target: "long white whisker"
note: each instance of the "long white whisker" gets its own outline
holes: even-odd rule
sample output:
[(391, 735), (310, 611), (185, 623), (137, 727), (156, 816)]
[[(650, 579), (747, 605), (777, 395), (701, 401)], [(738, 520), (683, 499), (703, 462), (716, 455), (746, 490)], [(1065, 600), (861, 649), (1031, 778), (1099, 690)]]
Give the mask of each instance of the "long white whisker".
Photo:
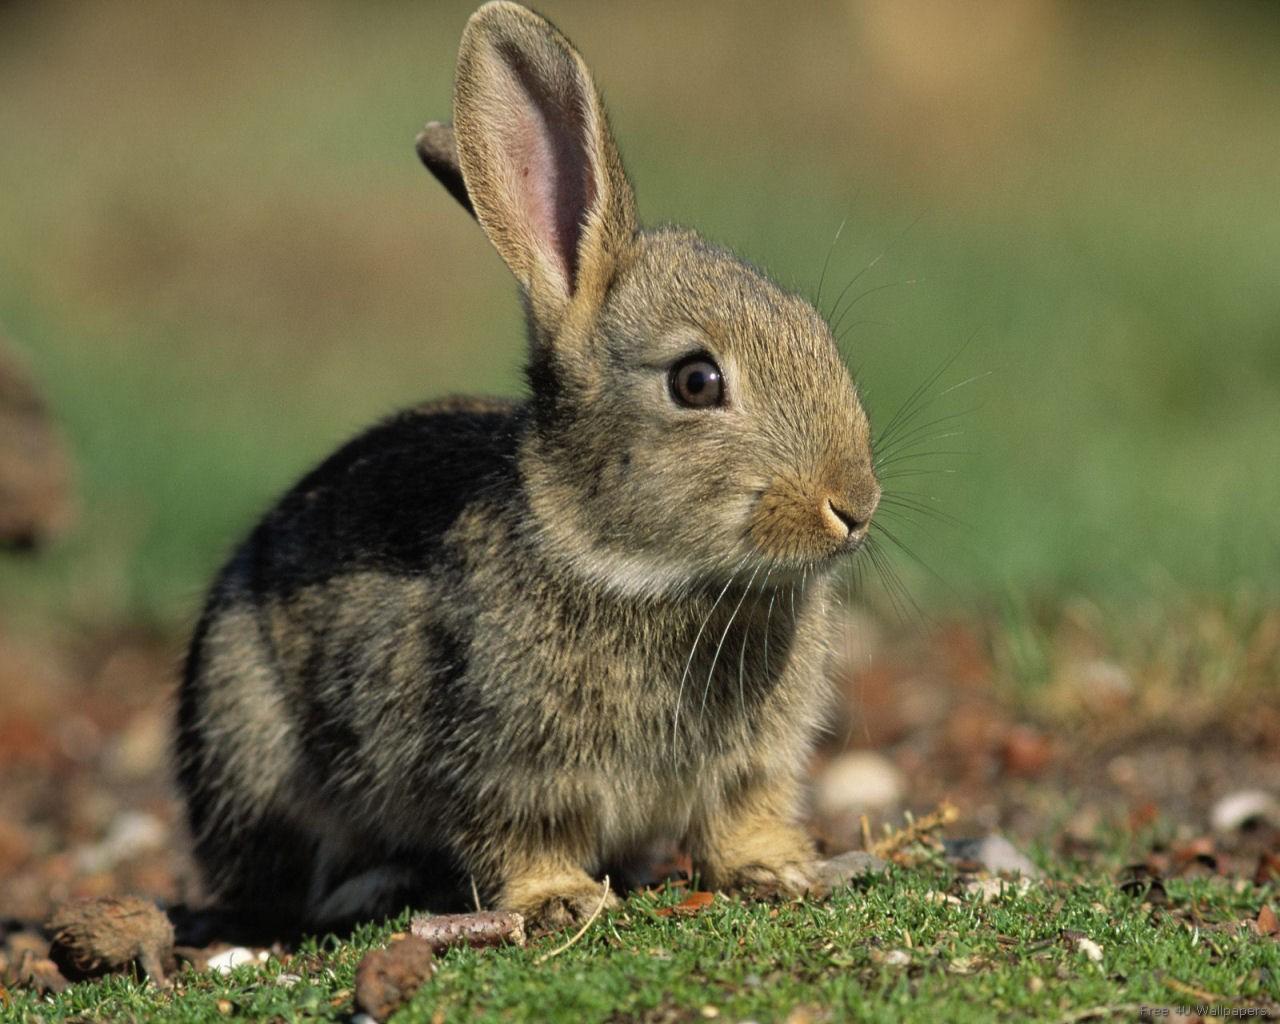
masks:
[(738, 572), (746, 563), (748, 555), (739, 562), (712, 605), (698, 630), (692, 643), (678, 689), (676, 704), (673, 712), (672, 735), (674, 740), (678, 730), (678, 721), (682, 704), (683, 690), (691, 669), (692, 662), (700, 639), (716, 609), (736, 577)]
[(761, 566), (757, 565), (746, 585), (740, 598), (733, 610), (718, 642), (707, 677), (699, 713), (699, 720), (701, 723), (705, 710), (706, 704), (711, 688), (712, 680), (719, 655), (738, 613), (742, 607), (754, 581), (760, 570)]
[[(745, 716), (745, 694), (744, 690), (745, 656), (747, 644), (750, 634), (749, 629), (744, 629), (739, 661), (738, 687), (740, 710)], [(761, 588), (752, 604), (749, 616), (753, 615), (760, 602), (772, 571), (776, 564), (776, 560), (771, 562), (762, 583)], [(766, 659), (765, 671), (767, 672), (767, 661)]]

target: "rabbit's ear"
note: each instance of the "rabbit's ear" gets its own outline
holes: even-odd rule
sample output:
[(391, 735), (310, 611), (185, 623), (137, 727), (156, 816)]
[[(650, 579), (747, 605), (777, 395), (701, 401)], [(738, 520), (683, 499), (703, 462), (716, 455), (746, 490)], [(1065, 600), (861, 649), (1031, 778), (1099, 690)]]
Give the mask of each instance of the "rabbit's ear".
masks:
[(429, 122), (418, 135), (415, 141), (416, 152), (424, 165), (468, 213), (474, 216), (475, 212), (466, 188), (458, 158), (453, 128), (448, 122)]
[(454, 96), (455, 130), (459, 160), (478, 221), (526, 291), (537, 327), (555, 336), (570, 309), (590, 312), (599, 307), (617, 264), (635, 235), (634, 198), (606, 120), (603, 106), (585, 63), (566, 38), (540, 16), (516, 4), (494, 0), (471, 16), (461, 40)]

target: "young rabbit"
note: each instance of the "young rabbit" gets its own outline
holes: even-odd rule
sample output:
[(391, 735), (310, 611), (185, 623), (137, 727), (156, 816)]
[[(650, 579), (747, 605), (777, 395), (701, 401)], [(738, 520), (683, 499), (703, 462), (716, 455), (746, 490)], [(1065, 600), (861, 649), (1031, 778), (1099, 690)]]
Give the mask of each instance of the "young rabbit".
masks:
[(488, 2), (470, 18), (461, 41), (454, 96), (455, 133), (437, 124), (419, 142), (424, 158), (474, 215), (520, 284), (528, 319), (528, 400), (448, 399), (406, 410), (349, 443), (298, 483), (261, 522), (218, 577), (193, 638), (181, 692), (177, 747), (191, 830), (211, 895), (255, 919), (320, 928), (385, 913), (476, 885), (488, 903), (524, 913), (535, 927), (558, 928), (590, 914), (602, 897), (599, 876), (663, 837), (681, 840), (710, 887), (752, 886), (797, 895), (814, 882), (814, 847), (798, 823), (805, 758), (828, 707), (823, 671), (829, 574), (836, 561), (862, 544), (879, 497), (866, 416), (827, 325), (811, 305), (684, 229), (637, 230), (633, 198), (597, 91), (580, 55), (550, 23), (515, 3)]

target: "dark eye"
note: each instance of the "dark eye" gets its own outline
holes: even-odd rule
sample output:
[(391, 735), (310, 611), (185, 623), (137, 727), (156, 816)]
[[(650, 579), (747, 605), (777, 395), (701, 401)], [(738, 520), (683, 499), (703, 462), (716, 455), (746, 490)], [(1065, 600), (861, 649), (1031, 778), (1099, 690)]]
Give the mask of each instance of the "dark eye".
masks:
[(677, 404), (692, 408), (708, 408), (722, 404), (724, 395), (724, 383), (720, 368), (708, 356), (699, 354), (687, 357), (674, 365), (670, 372), (670, 391)]

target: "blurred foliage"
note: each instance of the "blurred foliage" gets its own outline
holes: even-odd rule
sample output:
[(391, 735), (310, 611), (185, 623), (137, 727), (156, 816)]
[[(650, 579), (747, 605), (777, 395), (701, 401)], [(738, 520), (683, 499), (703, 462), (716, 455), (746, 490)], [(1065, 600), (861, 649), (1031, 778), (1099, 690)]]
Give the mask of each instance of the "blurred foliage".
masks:
[[(822, 306), (847, 289), (844, 342), (879, 425), (952, 356), (915, 423), (924, 442), (904, 468), (939, 470), (891, 482), (961, 521), (923, 519), (890, 527), (949, 583), (945, 588), (904, 555), (899, 566), (919, 600), (944, 604), (976, 596), (1020, 608), (1027, 595), (1141, 596), (1166, 589), (1274, 592), (1280, 579), (1280, 287), (1280, 9), (1264, 5), (1089, 5), (1033, 0), (943, 6), (913, 2), (598, 5), (575, 0), (541, 6), (582, 48), (604, 89), (646, 220), (687, 222), (767, 267), (784, 283), (813, 296), (828, 252)], [(89, 620), (139, 614), (170, 626), (190, 618), (217, 563), (278, 491), (347, 436), (395, 406), (448, 391), (518, 391), (522, 331), (513, 283), (481, 234), (415, 162), (411, 140), (423, 120), (445, 116), (465, 3), (329, 3), (114, 2), (0, 5), (0, 328), (26, 350), (75, 445), (85, 512), (77, 533), (40, 561), (0, 562), (0, 610)]]

